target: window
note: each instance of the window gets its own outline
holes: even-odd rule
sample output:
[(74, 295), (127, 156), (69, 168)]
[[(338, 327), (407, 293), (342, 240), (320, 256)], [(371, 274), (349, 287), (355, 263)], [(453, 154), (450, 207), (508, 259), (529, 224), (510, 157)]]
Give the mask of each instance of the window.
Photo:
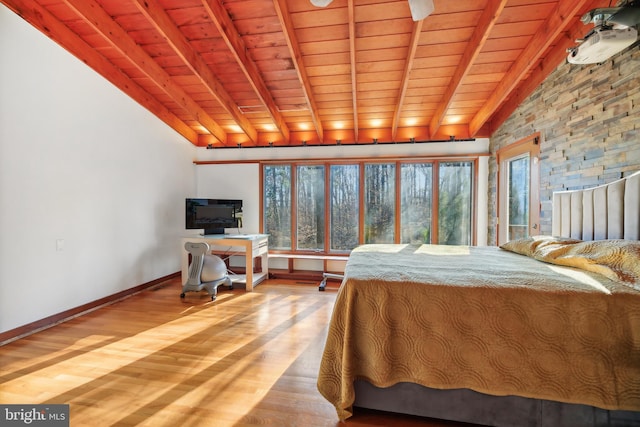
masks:
[(365, 187), (364, 191), (365, 197), (364, 209), (365, 213), (365, 224), (364, 243), (394, 243), (395, 217), (395, 164), (386, 163), (384, 164), (365, 164)]
[(270, 249), (289, 251), (308, 251), (330, 253), (346, 253), (362, 243), (417, 243), (472, 244), (473, 216), (474, 161), (425, 160), (421, 161), (396, 160), (380, 162), (327, 162), (322, 164), (301, 161), (288, 164), (263, 164), (263, 232), (269, 234)]
[(348, 165), (331, 165), (330, 170), (330, 250), (335, 251), (346, 252), (357, 246), (359, 242), (359, 183), (360, 169), (358, 164), (350, 164)]
[(307, 250), (324, 250), (325, 230), (325, 217), (324, 213), (325, 209), (325, 184), (324, 173), (325, 169), (323, 165), (304, 165), (297, 167), (297, 210), (296, 214), (297, 234), (297, 248)]
[(433, 181), (433, 165), (430, 163), (409, 163), (401, 165), (401, 236), (400, 243), (431, 243), (432, 207)]
[(438, 233), (438, 244), (458, 244), (467, 245), (471, 244), (471, 231), (472, 197), (471, 191), (472, 175), (472, 162), (443, 162), (439, 164)]
[(502, 244), (512, 239), (531, 236), (538, 233), (539, 211), (539, 167), (538, 163), (539, 149), (539, 134), (535, 134), (498, 150), (497, 156), (498, 164), (498, 244)]
[(263, 180), (264, 184), (263, 188), (264, 212), (264, 228), (269, 233), (269, 247), (275, 249), (291, 249), (291, 243), (291, 166), (287, 165), (266, 165), (263, 169)]
[(507, 214), (508, 240), (512, 239), (528, 237), (529, 209), (529, 175), (530, 163), (529, 152), (521, 156), (508, 161), (507, 179), (508, 183), (508, 195), (506, 199), (507, 206)]

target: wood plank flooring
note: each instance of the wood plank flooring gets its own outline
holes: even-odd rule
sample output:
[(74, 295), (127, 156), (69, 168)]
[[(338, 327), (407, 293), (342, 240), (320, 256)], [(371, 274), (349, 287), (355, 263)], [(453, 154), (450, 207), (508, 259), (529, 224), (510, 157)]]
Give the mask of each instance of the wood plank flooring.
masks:
[(319, 293), (316, 282), (297, 283), (271, 280), (260, 285), (252, 292), (220, 290), (217, 300), (212, 303), (206, 293), (188, 293), (184, 299), (178, 298), (182, 287), (178, 279), (173, 279), (121, 301), (0, 347), (0, 404), (69, 403), (71, 426), (265, 426), (413, 426), (450, 427), (462, 424), (388, 414), (372, 411), (361, 411), (344, 423), (340, 423), (333, 407), (317, 392), (316, 377), (328, 324), (336, 295), (335, 287)]

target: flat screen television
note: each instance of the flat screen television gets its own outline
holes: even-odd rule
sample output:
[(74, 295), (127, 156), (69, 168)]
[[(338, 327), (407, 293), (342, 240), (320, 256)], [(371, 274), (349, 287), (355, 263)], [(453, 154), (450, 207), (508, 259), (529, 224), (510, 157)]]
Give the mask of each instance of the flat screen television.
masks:
[(226, 228), (239, 228), (241, 225), (242, 200), (224, 199), (186, 198), (185, 225), (186, 229), (204, 229), (204, 235), (224, 234)]

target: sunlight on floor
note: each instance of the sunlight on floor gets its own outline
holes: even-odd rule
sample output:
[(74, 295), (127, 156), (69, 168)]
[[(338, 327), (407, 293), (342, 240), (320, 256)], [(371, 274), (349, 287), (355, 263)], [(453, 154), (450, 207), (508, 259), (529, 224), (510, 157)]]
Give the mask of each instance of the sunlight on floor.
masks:
[[(302, 353), (319, 337), (315, 325), (327, 323), (331, 312), (326, 303), (319, 304), (317, 300), (298, 296), (254, 292), (220, 294), (216, 302), (206, 302), (193, 298), (193, 305), (176, 313), (173, 319), (141, 329), (126, 330), (126, 319), (112, 319), (114, 326), (123, 328), (122, 335), (93, 333), (80, 337), (62, 349), (41, 352), (26, 363), (6, 364), (2, 370), (4, 379), (2, 397), (3, 403), (24, 403), (24, 393), (11, 394), (10, 390), (28, 390), (33, 401), (28, 403), (64, 402), (71, 404), (72, 424), (92, 423), (100, 417), (100, 424), (139, 425), (211, 425), (203, 422), (223, 416), (225, 425), (233, 425), (247, 416)], [(35, 336), (24, 341), (44, 345)], [(241, 375), (245, 380), (237, 382)]]

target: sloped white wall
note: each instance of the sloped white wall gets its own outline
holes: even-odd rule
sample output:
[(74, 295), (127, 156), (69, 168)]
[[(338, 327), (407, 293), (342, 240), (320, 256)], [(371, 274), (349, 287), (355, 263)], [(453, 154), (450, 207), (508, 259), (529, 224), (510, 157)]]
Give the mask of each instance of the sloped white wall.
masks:
[(179, 242), (184, 230), (184, 197), (195, 192), (194, 147), (171, 129), (72, 56), (5, 7), (0, 6), (0, 333), (179, 271), (180, 267)]

